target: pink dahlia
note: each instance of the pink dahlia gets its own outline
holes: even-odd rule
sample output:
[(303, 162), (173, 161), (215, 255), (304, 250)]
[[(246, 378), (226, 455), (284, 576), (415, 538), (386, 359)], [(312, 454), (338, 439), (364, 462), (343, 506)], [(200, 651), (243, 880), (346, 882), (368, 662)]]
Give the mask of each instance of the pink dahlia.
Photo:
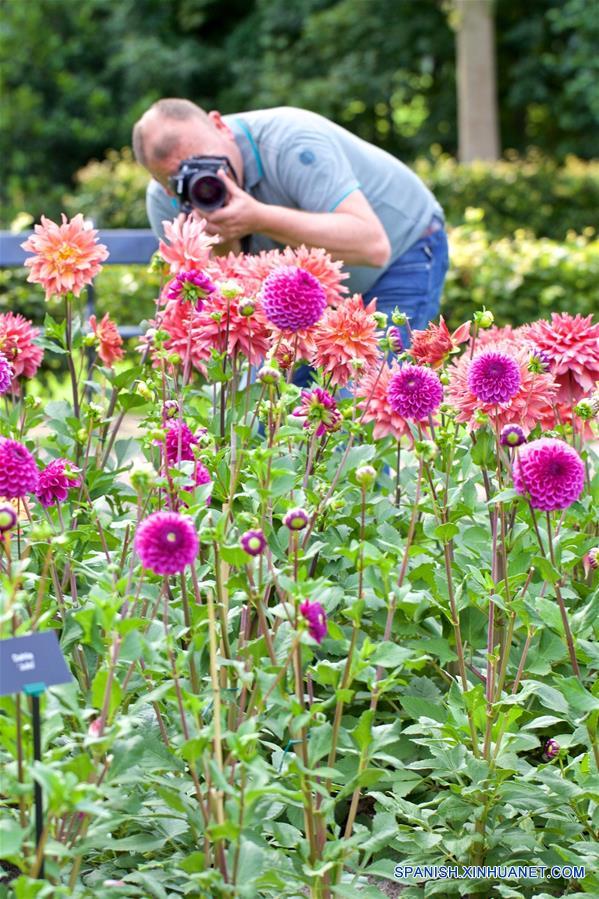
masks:
[(264, 282), (262, 290), (262, 298), (264, 311), (268, 320), (281, 330), (294, 332), (311, 327), (319, 321), (327, 305), (326, 295), (324, 289), (318, 280), (308, 272), (294, 266), (281, 266), (271, 273)]
[(0, 352), (0, 395), (6, 394), (11, 387), (13, 378), (13, 368), (4, 354)]
[(34, 342), (39, 334), (39, 329), (33, 326), (31, 322), (21, 315), (9, 312), (0, 314), (0, 350), (11, 365), (13, 370), (13, 389), (17, 388), (17, 379), (22, 376), (29, 378), (34, 377), (41, 363), (45, 351)]
[[(257, 254), (240, 254), (236, 259), (236, 263), (230, 260), (229, 264), (235, 273), (231, 277), (238, 279), (243, 286), (245, 295), (250, 296), (258, 295), (266, 278), (277, 268), (282, 265), (281, 252), (276, 249), (263, 251)], [(215, 262), (222, 266), (222, 257), (215, 257)]]
[(315, 347), (311, 362), (315, 367), (323, 369), (330, 378), (331, 385), (345, 386), (356, 374), (355, 362), (361, 363), (363, 368), (367, 368), (375, 364), (379, 355), (378, 342), (380, 335), (373, 314), (376, 308), (376, 300), (372, 300), (365, 308), (362, 298), (358, 293), (343, 302), (337, 309), (329, 307), (313, 330), (313, 338)]
[(302, 390), (301, 395), (302, 405), (293, 409), (292, 415), (305, 418), (304, 428), (315, 428), (315, 435), (319, 437), (328, 432), (336, 431), (341, 427), (342, 419), (334, 399), (326, 390), (317, 387), (312, 390)]
[(437, 410), (443, 399), (443, 388), (438, 376), (433, 370), (420, 366), (404, 365), (391, 377), (388, 389), (388, 397), (391, 407), (399, 414), (407, 420), (422, 421)]
[(431, 323), (426, 330), (413, 330), (411, 347), (408, 352), (418, 364), (427, 364), (435, 368), (440, 367), (449, 354), (458, 349), (460, 345), (469, 339), (471, 322), (467, 321), (454, 331), (450, 332), (442, 316), (440, 316), (439, 324)]
[(173, 512), (156, 512), (140, 523), (135, 538), (135, 547), (143, 566), (156, 574), (169, 575), (182, 572), (187, 565), (193, 564), (199, 552), (199, 541), (193, 524), (188, 518)]
[(373, 436), (376, 441), (390, 435), (397, 440), (406, 435), (411, 442), (412, 436), (406, 419), (395, 411), (390, 404), (388, 393), (391, 379), (400, 369), (397, 361), (393, 361), (391, 368), (385, 363), (381, 366), (380, 362), (362, 374), (355, 387), (355, 396), (359, 400), (358, 405), (365, 423), (374, 422)]
[(336, 305), (344, 302), (344, 295), (349, 292), (347, 286), (341, 283), (349, 277), (348, 272), (343, 272), (343, 261), (333, 261), (331, 255), (325, 250), (321, 248), (307, 248), (304, 244), (296, 248), (286, 247), (280, 254), (280, 264), (296, 266), (308, 272), (316, 278), (324, 289), (328, 305)]
[(81, 485), (80, 470), (72, 465), (66, 460), (61, 457), (50, 462), (43, 471), (39, 472), (39, 480), (36, 495), (41, 504), (45, 507), (49, 507), (65, 501), (68, 497), (68, 490)]
[(308, 624), (308, 631), (311, 636), (319, 645), (327, 634), (327, 618), (326, 613), (322, 605), (318, 602), (312, 602), (305, 600), (300, 606), (300, 612)]
[(25, 497), (28, 493), (35, 493), (38, 487), (39, 479), (39, 474), (34, 457), (24, 445), (14, 440), (0, 438), (0, 496), (8, 499)]
[(573, 316), (568, 313), (553, 313), (550, 321), (540, 320), (522, 328), (523, 335), (534, 348), (545, 352), (551, 361), (551, 371), (559, 385), (558, 401), (575, 403), (585, 394), (592, 390), (599, 377), (599, 323), (593, 324), (591, 315), (584, 317), (579, 314)]
[(168, 242), (161, 240), (159, 244), (159, 253), (169, 266), (173, 275), (183, 271), (203, 269), (209, 261), (212, 247), (217, 241), (217, 237), (206, 234), (206, 220), (197, 221), (190, 216), (182, 222), (177, 219), (171, 222), (163, 221), (165, 238)]
[(192, 447), (199, 443), (199, 438), (193, 434), (187, 423), (178, 421), (168, 426), (166, 434), (166, 451), (168, 464), (173, 465), (180, 461), (193, 461), (195, 458)]
[(519, 390), (521, 383), (520, 369), (518, 363), (513, 357), (506, 354), (488, 350), (479, 354), (473, 359), (468, 371), (468, 386), (475, 397), (485, 403), (495, 404), (508, 402)]
[(549, 511), (566, 509), (580, 497), (584, 487), (585, 468), (580, 456), (569, 444), (554, 438), (540, 438), (522, 446), (519, 450), (513, 465), (514, 488), (522, 495), (528, 495), (533, 508)]
[(92, 314), (89, 319), (90, 326), (98, 341), (98, 354), (101, 360), (109, 367), (113, 367), (115, 361), (121, 360), (124, 356), (124, 352), (122, 348), (123, 342), (117, 327), (110, 317), (107, 312), (98, 325), (96, 316)]
[(162, 293), (162, 297), (167, 300), (174, 300), (180, 302), (189, 302), (195, 305), (196, 311), (201, 311), (204, 305), (204, 300), (217, 289), (209, 276), (198, 270), (180, 271), (165, 287)]
[(31, 269), (27, 281), (42, 284), (46, 293), (46, 300), (70, 292), (78, 296), (84, 286), (89, 285), (101, 268), (101, 263), (107, 259), (109, 250), (103, 245), (97, 243), (97, 231), (85, 222), (82, 214), (77, 214), (70, 222), (62, 212), (62, 224), (59, 225), (41, 215), (41, 225), (35, 225), (35, 233), (20, 245), (24, 250), (34, 252), (34, 256), (25, 260), (25, 265)]
[(456, 421), (467, 423), (472, 430), (482, 426), (478, 413), (485, 413), (497, 428), (501, 428), (505, 425), (518, 425), (527, 433), (539, 423), (544, 427), (553, 427), (555, 418), (553, 406), (557, 390), (557, 386), (551, 374), (536, 374), (530, 371), (528, 365), (530, 354), (529, 348), (514, 341), (499, 341), (493, 348), (497, 353), (504, 353), (514, 359), (519, 366), (521, 383), (517, 392), (505, 403), (487, 403), (480, 400), (471, 390), (468, 375), (472, 364), (481, 353), (485, 353), (488, 348), (476, 350), (473, 359), (466, 353), (455, 360), (448, 368), (450, 379), (446, 391), (446, 399), (457, 411)]

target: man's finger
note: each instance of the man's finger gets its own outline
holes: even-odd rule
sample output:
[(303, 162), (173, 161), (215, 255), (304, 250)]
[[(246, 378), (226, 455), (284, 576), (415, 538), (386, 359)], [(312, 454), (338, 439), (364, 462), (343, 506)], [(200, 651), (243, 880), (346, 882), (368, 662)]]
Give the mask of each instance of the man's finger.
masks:
[(230, 177), (226, 170), (221, 168), (217, 173), (218, 175), (224, 182), (229, 191), (232, 195), (238, 194), (243, 191), (236, 182), (235, 180)]

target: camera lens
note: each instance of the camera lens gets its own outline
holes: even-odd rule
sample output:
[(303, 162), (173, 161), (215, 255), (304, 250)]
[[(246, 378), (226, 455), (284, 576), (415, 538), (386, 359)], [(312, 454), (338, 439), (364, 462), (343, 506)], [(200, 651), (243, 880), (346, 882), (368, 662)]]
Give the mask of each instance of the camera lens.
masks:
[(207, 175), (198, 174), (190, 179), (188, 191), (190, 201), (194, 207), (207, 211), (211, 211), (221, 207), (225, 204), (227, 194), (225, 186), (221, 179), (216, 176), (211, 174)]

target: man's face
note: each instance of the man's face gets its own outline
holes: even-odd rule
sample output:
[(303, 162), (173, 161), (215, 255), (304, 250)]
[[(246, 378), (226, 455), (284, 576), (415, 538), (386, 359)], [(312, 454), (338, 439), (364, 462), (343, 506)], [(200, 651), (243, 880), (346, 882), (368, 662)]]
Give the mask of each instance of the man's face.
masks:
[[(235, 164), (238, 153), (233, 135), (216, 112), (217, 119), (212, 121), (212, 125), (200, 119), (191, 119), (179, 122), (167, 121), (158, 117), (148, 123), (145, 139), (150, 150), (150, 162), (148, 168), (153, 177), (172, 195), (169, 178), (176, 174), (182, 161), (192, 156), (229, 156)], [(173, 145), (163, 159), (152, 159), (151, 148), (160, 145), (164, 138), (165, 132), (173, 136)]]

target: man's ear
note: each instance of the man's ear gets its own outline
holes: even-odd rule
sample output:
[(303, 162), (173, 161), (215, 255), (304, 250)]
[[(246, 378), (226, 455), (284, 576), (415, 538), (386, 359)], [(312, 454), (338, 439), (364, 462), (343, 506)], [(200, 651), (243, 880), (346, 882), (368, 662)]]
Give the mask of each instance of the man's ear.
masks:
[(208, 116), (216, 130), (224, 134), (229, 138), (234, 139), (234, 135), (231, 129), (223, 120), (219, 111), (215, 110), (208, 111)]

